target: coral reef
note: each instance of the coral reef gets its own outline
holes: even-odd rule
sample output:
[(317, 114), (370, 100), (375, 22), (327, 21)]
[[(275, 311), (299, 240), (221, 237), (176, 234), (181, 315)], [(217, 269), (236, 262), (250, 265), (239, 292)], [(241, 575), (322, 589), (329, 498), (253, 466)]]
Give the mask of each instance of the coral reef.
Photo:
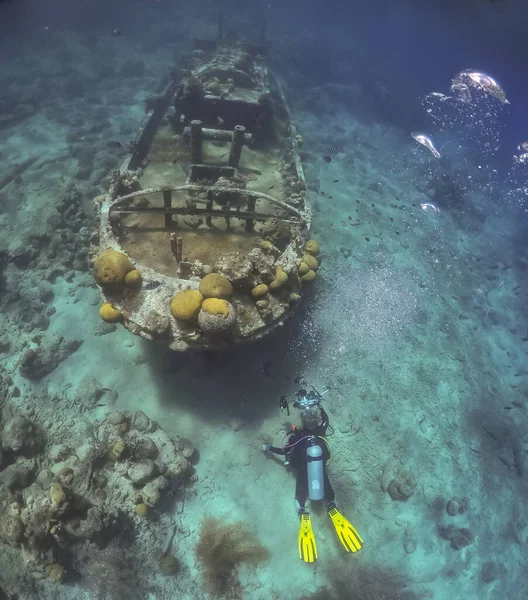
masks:
[(51, 238), (41, 240), (37, 267), (48, 271), (45, 279), (53, 281), (55, 277), (62, 276), (68, 279), (68, 269), (86, 272), (88, 268), (89, 241), (93, 225), (93, 216), (87, 214), (83, 206), (82, 193), (71, 183), (66, 187), (62, 196), (57, 203), (56, 214), (48, 218), (48, 224), (52, 233)]
[(251, 262), (253, 266), (253, 279), (249, 282), (253, 287), (263, 282), (266, 283), (273, 281), (275, 272), (275, 262), (276, 258), (270, 242), (270, 248), (265, 247), (255, 248), (248, 253), (248, 258)]
[(4, 424), (1, 439), (1, 443), (2, 449), (27, 457), (39, 452), (45, 445), (44, 433), (33, 423), (29, 419), (22, 415), (16, 415)]
[(224, 277), (233, 285), (237, 287), (248, 286), (253, 269), (253, 265), (251, 261), (247, 256), (243, 256), (237, 253), (229, 253), (224, 255), (214, 263), (214, 271)]
[(280, 250), (283, 250), (287, 245), (291, 239), (291, 229), (290, 224), (279, 221), (274, 218), (270, 218), (260, 226), (260, 234), (275, 247)]
[(82, 577), (83, 586), (96, 600), (124, 600), (142, 598), (140, 582), (129, 551), (124, 546), (113, 541), (105, 547), (101, 548), (94, 544), (87, 543), (78, 554), (77, 568)]
[[(84, 277), (82, 273), (87, 271), (88, 241), (93, 220), (87, 217), (82, 206), (82, 196), (75, 186), (69, 184), (57, 199), (53, 214), (47, 220), (48, 233), (39, 235), (13, 236), (8, 249), (0, 249), (0, 304), (4, 318), (4, 331), (14, 327), (21, 335), (10, 335), (11, 352), (16, 352), (27, 339), (25, 333), (37, 334), (49, 328), (52, 316), (56, 314), (55, 297), (53, 285), (61, 280), (70, 283), (74, 281), (78, 290), (93, 284), (88, 277)], [(5, 341), (5, 339), (0, 342), (0, 350)]]
[[(109, 194), (113, 198), (131, 193), (140, 189), (141, 187), (137, 172), (125, 170), (125, 171), (116, 170), (111, 173), (110, 180)], [(117, 215), (117, 220), (113, 224), (115, 225), (119, 223), (119, 218)], [(97, 211), (97, 204), (96, 209)]]
[(79, 340), (66, 341), (62, 336), (46, 341), (40, 336), (34, 338), (31, 344), (29, 344), (23, 352), (19, 364), (19, 373), (25, 378), (35, 380), (39, 379), (53, 371), (58, 365), (72, 354), (77, 351), (83, 342)]
[(120, 544), (114, 543), (114, 536), (128, 536), (141, 521), (147, 528), (150, 521), (146, 517), (160, 510), (160, 503), (170, 490), (185, 483), (193, 472), (189, 460), (195, 451), (192, 443), (184, 438), (171, 438), (139, 411), (133, 415), (118, 411), (110, 412), (103, 421), (88, 423), (85, 433), (76, 438), (74, 434), (60, 440), (46, 436), (42, 428), (27, 416), (18, 413), (6, 418), (6, 409), (1, 425), (0, 480), (0, 542), (14, 548), (24, 548), (28, 572), (56, 583), (67, 579), (74, 566), (82, 574), (82, 583), (98, 598), (130, 598), (136, 585), (128, 551)]

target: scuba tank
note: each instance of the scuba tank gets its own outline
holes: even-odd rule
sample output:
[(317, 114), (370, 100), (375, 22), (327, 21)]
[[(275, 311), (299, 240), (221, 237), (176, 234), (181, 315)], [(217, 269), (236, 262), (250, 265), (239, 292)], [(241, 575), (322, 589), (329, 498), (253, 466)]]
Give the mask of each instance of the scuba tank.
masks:
[(311, 436), (309, 440), (309, 444), (306, 450), (307, 460), (308, 489), (310, 500), (323, 500), (325, 495), (324, 488), (324, 475), (323, 452), (321, 447), (316, 444), (315, 437)]

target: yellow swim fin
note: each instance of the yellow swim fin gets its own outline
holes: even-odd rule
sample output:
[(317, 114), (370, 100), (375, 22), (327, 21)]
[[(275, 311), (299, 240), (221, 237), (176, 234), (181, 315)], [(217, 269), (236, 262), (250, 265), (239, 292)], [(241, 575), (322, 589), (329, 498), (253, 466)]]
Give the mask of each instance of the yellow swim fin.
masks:
[(363, 541), (359, 534), (349, 521), (341, 514), (334, 504), (328, 511), (328, 514), (332, 520), (338, 537), (347, 552), (352, 552), (354, 553), (361, 549)]
[(304, 511), (300, 516), (300, 525), (298, 537), (298, 542), (299, 556), (304, 562), (313, 563), (317, 558), (317, 552), (316, 543), (312, 528), (310, 514)]

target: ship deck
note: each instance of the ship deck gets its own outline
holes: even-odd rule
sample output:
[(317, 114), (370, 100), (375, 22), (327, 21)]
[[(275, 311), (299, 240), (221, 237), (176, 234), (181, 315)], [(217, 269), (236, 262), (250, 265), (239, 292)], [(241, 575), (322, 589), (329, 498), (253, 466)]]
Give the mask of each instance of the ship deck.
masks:
[[(210, 227), (203, 219), (179, 218), (173, 230), (182, 238), (185, 259), (190, 262), (198, 261), (211, 265), (222, 255), (235, 252), (244, 254), (250, 251), (261, 237), (258, 224), (253, 232), (245, 231), (245, 220), (231, 219), (228, 226), (225, 218), (213, 216)], [(173, 275), (176, 267), (170, 245), (170, 232), (165, 227), (163, 214), (143, 214), (127, 215), (122, 221), (127, 233), (121, 240), (124, 251), (133, 259), (166, 275)], [(186, 137), (175, 132), (169, 123), (163, 123), (154, 135), (147, 157), (146, 165), (140, 177), (141, 188), (151, 188), (161, 186), (181, 186), (187, 182), (189, 165), (189, 143)], [(279, 169), (281, 163), (279, 143), (267, 142), (256, 149), (244, 146), (238, 170), (247, 180), (246, 189), (263, 192), (283, 201), (285, 195), (282, 175)], [(203, 164), (220, 167), (226, 165), (230, 146), (229, 142), (214, 140), (203, 140)], [(173, 196), (173, 206), (184, 206), (193, 197), (188, 191)], [(149, 206), (163, 207), (163, 199), (161, 193), (149, 196)], [(264, 200), (259, 206), (259, 210), (274, 215), (277, 210)]]

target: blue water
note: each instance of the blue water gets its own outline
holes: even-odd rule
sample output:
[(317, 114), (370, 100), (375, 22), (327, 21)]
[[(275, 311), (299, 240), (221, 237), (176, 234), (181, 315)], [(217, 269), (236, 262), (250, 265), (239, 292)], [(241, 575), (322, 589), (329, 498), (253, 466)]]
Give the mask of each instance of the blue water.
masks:
[[(525, 0), (397, 1), (193, 1), (9, 0), (0, 2), (0, 440), (0, 599), (137, 599), (214, 598), (324, 600), (527, 599), (526, 443), (528, 254), (527, 227), (528, 125), (527, 49), (528, 5)], [(89, 262), (91, 232), (97, 228), (93, 199), (105, 193), (123, 154), (107, 142), (134, 139), (145, 114), (144, 105), (196, 37), (214, 39), (221, 11), (224, 36), (258, 41), (264, 21), (270, 64), (286, 92), (297, 131), (313, 215), (310, 236), (321, 244), (321, 265), (295, 316), (263, 341), (221, 352), (174, 354), (98, 317), (101, 299)], [(339, 508), (365, 540), (361, 551), (348, 554), (339, 542), (323, 505), (308, 504), (318, 550), (317, 562), (305, 565), (298, 557), (295, 474), (262, 450), (265, 443), (278, 447), (292, 424), (303, 426), (292, 404), (300, 375), (319, 390), (331, 424), (332, 459), (327, 467)], [(469, 102), (449, 88), (454, 78), (467, 68), (490, 75), (509, 102), (472, 83)], [(414, 131), (428, 136), (440, 158), (410, 135)], [(280, 413), (279, 396), (289, 396), (291, 415)]]

